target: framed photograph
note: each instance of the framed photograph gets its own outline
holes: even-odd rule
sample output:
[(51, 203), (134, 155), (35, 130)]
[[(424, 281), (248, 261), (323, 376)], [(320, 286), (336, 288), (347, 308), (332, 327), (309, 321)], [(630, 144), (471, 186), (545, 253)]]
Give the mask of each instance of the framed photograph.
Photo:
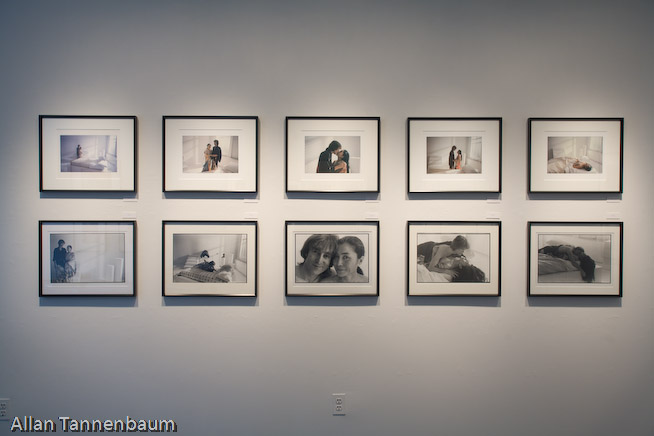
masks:
[(163, 191), (178, 191), (197, 192), (202, 191), (255, 193), (258, 189), (258, 117), (254, 116), (239, 117), (233, 116), (163, 116), (163, 147), (164, 151), (163, 168)]
[(135, 296), (135, 221), (40, 221), (39, 292), (39, 296)]
[(163, 263), (162, 270), (163, 296), (234, 296), (257, 297), (257, 222), (205, 221), (163, 221)]
[(136, 116), (77, 116), (39, 115), (40, 168), (40, 191), (135, 191), (136, 167)]
[(502, 118), (409, 118), (407, 127), (408, 143), (408, 193), (443, 192), (501, 192), (501, 166)]
[(529, 263), (528, 296), (622, 296), (622, 244), (623, 222), (529, 222), (529, 238), (528, 255)]
[(467, 222), (409, 221), (407, 225), (408, 240), (407, 271), (408, 283), (407, 292), (409, 296), (500, 296), (500, 286), (501, 222)]
[(623, 141), (623, 118), (529, 118), (529, 192), (556, 192), (579, 193), (595, 192), (604, 193), (622, 193)]
[(286, 117), (286, 192), (379, 192), (380, 118), (376, 117)]
[(286, 221), (286, 296), (379, 296), (379, 221)]

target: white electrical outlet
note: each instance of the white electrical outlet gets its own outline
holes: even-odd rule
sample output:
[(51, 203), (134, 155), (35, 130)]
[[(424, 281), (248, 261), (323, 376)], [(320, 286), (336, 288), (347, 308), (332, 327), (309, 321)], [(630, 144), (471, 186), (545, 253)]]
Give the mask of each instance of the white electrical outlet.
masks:
[(9, 413), (10, 415), (10, 399), (8, 398), (0, 398), (0, 420), (9, 420), (10, 418)]
[(346, 395), (345, 393), (333, 393), (332, 396), (332, 411), (333, 415), (346, 415), (346, 403), (345, 399)]

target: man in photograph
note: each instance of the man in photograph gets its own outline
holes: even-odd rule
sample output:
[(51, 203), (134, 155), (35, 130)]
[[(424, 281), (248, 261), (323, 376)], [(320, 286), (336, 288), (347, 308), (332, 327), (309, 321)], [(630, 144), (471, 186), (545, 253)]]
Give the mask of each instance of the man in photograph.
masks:
[(217, 168), (222, 158), (222, 154), (221, 149), (219, 145), (219, 141), (216, 139), (213, 141), (214, 145), (212, 149), (211, 157), (213, 162), (213, 169)]
[(456, 146), (452, 146), (451, 150), (449, 154), (449, 167), (450, 169), (454, 169), (455, 167), (455, 162), (456, 156), (455, 149), (456, 151)]
[(65, 271), (66, 257), (67, 251), (65, 247), (64, 248), (65, 242), (62, 238), (58, 242), (58, 247), (54, 249), (53, 254), (53, 260), (55, 272), (55, 282), (61, 282), (65, 281)]
[(334, 165), (332, 161), (332, 157), (335, 156), (342, 147), (339, 141), (333, 140), (328, 146), (320, 155), (318, 160), (317, 173), (330, 173), (334, 172)]

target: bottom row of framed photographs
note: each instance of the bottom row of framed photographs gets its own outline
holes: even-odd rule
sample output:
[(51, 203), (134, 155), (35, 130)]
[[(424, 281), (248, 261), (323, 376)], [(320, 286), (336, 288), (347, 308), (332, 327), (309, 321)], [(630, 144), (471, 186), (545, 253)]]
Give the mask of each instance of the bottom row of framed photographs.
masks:
[[(40, 221), (40, 296), (134, 296), (136, 282), (135, 221)], [(162, 296), (257, 296), (257, 221), (163, 221)], [(407, 296), (501, 296), (501, 222), (480, 221), (408, 221), (407, 226)], [(286, 261), (285, 266), (286, 296), (378, 296), (380, 279), (379, 256), (379, 221), (287, 221), (285, 228)], [(622, 296), (622, 222), (528, 222), (528, 296)], [(515, 259), (520, 253), (505, 253), (504, 258)], [(398, 269), (390, 269), (388, 274), (397, 273)]]

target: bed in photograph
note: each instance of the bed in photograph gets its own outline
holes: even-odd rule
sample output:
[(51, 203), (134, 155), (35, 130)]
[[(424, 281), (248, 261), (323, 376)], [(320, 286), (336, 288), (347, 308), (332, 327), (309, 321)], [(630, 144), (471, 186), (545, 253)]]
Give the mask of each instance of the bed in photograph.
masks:
[[(584, 281), (578, 268), (569, 260), (542, 253), (538, 253), (538, 281), (542, 283), (583, 283)], [(595, 264), (595, 282), (606, 283), (610, 282), (610, 271), (597, 262)]]
[[(568, 173), (572, 174), (577, 173), (581, 174), (596, 173), (601, 173), (601, 163), (584, 156), (579, 159), (572, 157), (559, 156), (549, 159), (547, 165), (547, 173), (557, 173), (559, 174)], [(574, 164), (578, 161), (587, 163), (591, 165), (590, 170), (582, 168), (575, 168)]]
[(70, 163), (70, 172), (115, 172), (116, 170), (115, 165), (113, 165), (107, 160), (103, 157), (83, 157), (72, 160)]
[[(200, 252), (187, 256), (184, 265), (174, 267), (173, 274), (174, 275), (173, 282), (200, 283), (224, 283), (235, 282), (246, 283), (246, 263), (239, 260), (234, 260), (232, 255), (225, 259), (225, 263), (221, 265), (217, 263), (214, 271), (210, 271), (200, 268), (200, 263), (204, 262), (200, 258)], [(217, 253), (210, 253), (213, 259), (218, 259)], [(229, 270), (224, 266), (231, 266), (231, 270)]]
[(417, 283), (427, 283), (431, 282), (436, 283), (443, 283), (452, 281), (452, 277), (451, 275), (429, 270), (424, 264), (417, 264)]

